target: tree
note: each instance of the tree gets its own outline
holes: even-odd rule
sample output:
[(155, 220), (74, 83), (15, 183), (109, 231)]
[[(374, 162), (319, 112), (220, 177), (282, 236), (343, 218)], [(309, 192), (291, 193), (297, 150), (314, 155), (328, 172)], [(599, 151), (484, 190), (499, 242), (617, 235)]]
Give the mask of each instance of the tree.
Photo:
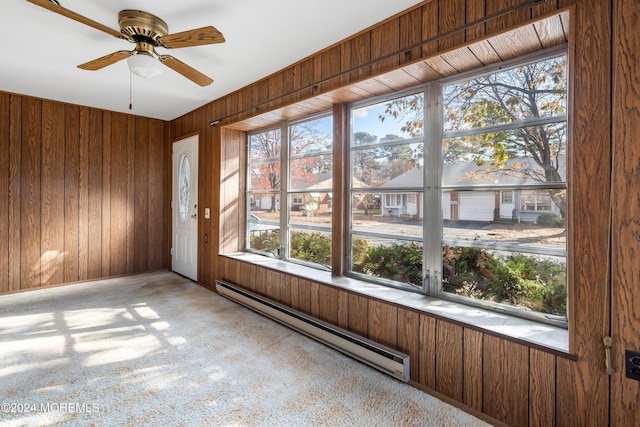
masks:
[[(289, 127), (289, 134), (290, 156), (300, 156), (290, 160), (289, 170), (293, 187), (304, 188), (317, 182), (318, 174), (331, 172), (331, 155), (313, 155), (313, 153), (330, 151), (332, 143), (331, 138), (323, 133), (316, 120), (296, 124)], [(271, 212), (278, 209), (276, 202), (277, 190), (281, 189), (281, 153), (282, 137), (280, 128), (251, 135), (249, 142), (249, 147), (251, 163), (251, 190), (267, 190), (271, 196)]]
[[(566, 113), (567, 105), (566, 56), (562, 55), (471, 79), (453, 83), (443, 88), (443, 129), (444, 133), (463, 131), (463, 135), (443, 140), (443, 161), (447, 163), (473, 161), (480, 166), (485, 165), (487, 174), (497, 172), (523, 177), (538, 182), (562, 182), (566, 156)], [(413, 132), (421, 131), (423, 114), (421, 103), (409, 102), (402, 99), (388, 102), (385, 115), (405, 120), (404, 128)], [(551, 196), (564, 218), (566, 211), (566, 195), (564, 190), (552, 190)]]
[(276, 193), (272, 191), (280, 189), (281, 178), (280, 167), (281, 133), (279, 129), (274, 130), (251, 135), (249, 146), (251, 162), (251, 188), (254, 189), (266, 190), (271, 192), (271, 211), (277, 211), (276, 200)]

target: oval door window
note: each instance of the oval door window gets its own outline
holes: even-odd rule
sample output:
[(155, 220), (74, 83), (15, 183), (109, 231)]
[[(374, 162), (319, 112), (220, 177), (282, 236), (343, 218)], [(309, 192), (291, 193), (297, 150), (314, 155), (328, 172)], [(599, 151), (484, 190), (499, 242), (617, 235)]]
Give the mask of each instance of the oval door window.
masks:
[(180, 218), (183, 223), (186, 223), (188, 219), (191, 192), (190, 179), (190, 167), (188, 157), (183, 155), (180, 162), (179, 171), (179, 210)]

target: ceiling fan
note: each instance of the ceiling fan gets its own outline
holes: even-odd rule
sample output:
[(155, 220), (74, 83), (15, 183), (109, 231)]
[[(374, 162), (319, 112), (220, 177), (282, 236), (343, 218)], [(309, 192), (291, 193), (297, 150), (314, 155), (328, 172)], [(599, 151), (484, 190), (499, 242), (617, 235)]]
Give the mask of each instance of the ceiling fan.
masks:
[(31, 3), (104, 32), (117, 38), (135, 43), (136, 47), (130, 51), (123, 50), (112, 53), (77, 66), (81, 69), (95, 71), (127, 58), (129, 67), (133, 73), (149, 78), (159, 74), (159, 69), (156, 65), (158, 61), (182, 75), (200, 86), (206, 86), (212, 83), (212, 79), (181, 61), (170, 55), (160, 55), (155, 50), (156, 46), (169, 49), (221, 43), (225, 41), (223, 35), (214, 26), (209, 26), (177, 33), (169, 34), (167, 24), (161, 19), (147, 12), (136, 10), (123, 10), (119, 12), (118, 17), (120, 32), (61, 6), (54, 0), (26, 0)]

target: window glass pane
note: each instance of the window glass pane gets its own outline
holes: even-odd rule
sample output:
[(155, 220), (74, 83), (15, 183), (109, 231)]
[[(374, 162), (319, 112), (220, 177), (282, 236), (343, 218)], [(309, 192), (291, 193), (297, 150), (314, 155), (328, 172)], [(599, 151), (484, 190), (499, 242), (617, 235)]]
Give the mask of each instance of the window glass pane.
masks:
[(289, 127), (290, 133), (290, 148), (289, 153), (293, 156), (302, 154), (306, 154), (318, 152), (331, 152), (332, 146), (332, 117), (329, 116), (294, 124)]
[(516, 185), (566, 181), (566, 121), (558, 123), (487, 133), (444, 139), (442, 144), (443, 150), (443, 185), (509, 184)]
[(443, 291), (482, 300), (495, 302), (562, 317), (566, 316), (567, 289), (566, 284), (566, 263), (564, 257), (493, 250), (476, 247), (453, 246), (443, 245)]
[(443, 130), (447, 132), (465, 130), (512, 123), (524, 120), (556, 116), (566, 114), (567, 98), (566, 71), (566, 56), (564, 55), (501, 71), (496, 73), (458, 82), (445, 86), (443, 92), (444, 117)]
[(375, 187), (383, 185), (387, 187), (422, 187), (422, 166), (423, 162), (422, 155), (423, 143), (412, 143), (410, 144), (386, 145), (354, 149), (351, 154), (352, 186), (356, 188), (361, 187)]
[(370, 105), (365, 106), (352, 110), (353, 137), (352, 146), (382, 142), (396, 141), (401, 139), (421, 137), (424, 129), (423, 109), (424, 97), (422, 92)]
[[(423, 235), (423, 192), (407, 193), (381, 193), (363, 192), (353, 194), (351, 215), (352, 229), (363, 232), (380, 233), (402, 237), (410, 236), (414, 238), (421, 239)], [(393, 203), (393, 206), (388, 203)]]
[(422, 287), (423, 252), (422, 243), (413, 241), (396, 239), (389, 239), (367, 236), (354, 236), (352, 240), (352, 263), (351, 268), (353, 272), (363, 274), (367, 276), (388, 280), (399, 283)]
[(289, 211), (289, 224), (304, 224), (311, 227), (326, 228), (330, 228), (332, 220), (332, 198), (330, 192), (310, 192), (306, 193), (298, 193), (290, 195)]
[(289, 233), (289, 253), (288, 257), (297, 260), (319, 264), (327, 266), (331, 265), (332, 244), (331, 231), (322, 231), (299, 229), (292, 227)]
[(566, 316), (566, 231), (567, 134), (566, 111), (567, 107), (566, 56), (560, 56), (447, 85), (443, 89), (444, 107), (442, 153), (442, 215), (443, 221), (442, 290), (480, 300), (490, 301), (551, 315)]
[(320, 155), (318, 156), (307, 156), (299, 158), (293, 158), (289, 160), (290, 189), (297, 190), (332, 189), (332, 155)]
[(280, 163), (281, 137), (281, 133), (279, 129), (269, 131), (251, 135), (249, 137), (250, 168), (249, 187), (250, 190), (263, 190), (268, 191), (279, 190), (281, 183), (281, 167)]

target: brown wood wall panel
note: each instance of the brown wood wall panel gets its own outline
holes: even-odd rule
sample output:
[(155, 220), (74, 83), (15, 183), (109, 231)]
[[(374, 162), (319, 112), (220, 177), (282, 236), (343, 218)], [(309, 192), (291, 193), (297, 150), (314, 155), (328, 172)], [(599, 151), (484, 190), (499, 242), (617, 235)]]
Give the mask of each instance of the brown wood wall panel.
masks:
[(79, 228), (78, 224), (79, 218), (79, 113), (79, 107), (67, 104), (65, 114), (65, 161), (64, 220), (65, 236), (64, 247), (65, 251), (64, 264), (64, 282), (73, 282), (79, 280)]
[(111, 116), (112, 126), (111, 157), (112, 162), (111, 177), (111, 245), (118, 249), (111, 252), (111, 267), (110, 271), (112, 275), (121, 275), (126, 273), (127, 242), (127, 218), (126, 214), (127, 194), (126, 170), (127, 158), (127, 150), (126, 146), (127, 136), (127, 118), (124, 114), (113, 113)]
[(436, 325), (435, 336), (435, 390), (442, 394), (458, 401), (462, 401), (463, 395), (463, 327), (440, 320), (438, 320)]
[(30, 119), (22, 121), (21, 197), (21, 227), (20, 234), (22, 242), (21, 247), (21, 288), (26, 289), (38, 287), (40, 283), (41, 227), (41, 188), (40, 184), (41, 178), (41, 130), (42, 118), (41, 113), (42, 101), (30, 97), (22, 102), (22, 116)]
[(88, 191), (87, 193), (88, 221), (87, 225), (88, 235), (87, 279), (92, 279), (103, 277), (102, 268), (102, 199), (103, 189), (102, 185), (103, 171), (103, 130), (102, 111), (92, 108), (89, 112), (89, 121), (90, 127), (88, 145)]
[[(4, 156), (0, 156), (0, 293), (9, 292), (9, 211), (10, 163), (9, 155)], [(10, 149), (10, 94), (0, 93), (0, 153), (9, 153)]]
[(419, 369), (420, 365), (418, 362), (420, 353), (420, 316), (417, 312), (399, 308), (398, 313), (397, 340), (397, 349), (409, 355), (410, 359), (410, 379), (416, 382), (420, 382), (420, 373)]
[(463, 359), (464, 363), (463, 370), (464, 374), (463, 387), (463, 403), (482, 412), (483, 392), (483, 365), (484, 337), (484, 333), (468, 328), (464, 328), (463, 337)]
[(368, 324), (369, 312), (368, 299), (364, 296), (353, 294), (349, 294), (349, 324), (348, 329), (353, 332), (362, 336), (368, 337)]
[(483, 360), (483, 389), (487, 391), (483, 396), (483, 412), (501, 421), (513, 426), (528, 426), (529, 388), (529, 355), (527, 347), (490, 335), (485, 335), (484, 339)]
[(21, 180), (22, 146), (21, 140), (22, 118), (22, 97), (15, 95), (10, 95), (10, 114), (8, 118), (10, 132), (9, 139), (9, 191), (8, 195), (9, 207), (9, 287), (9, 291), (17, 291), (21, 289), (21, 225), (22, 220), (21, 215)]
[(371, 299), (368, 302), (368, 337), (376, 341), (393, 348), (397, 348), (398, 324), (398, 309), (395, 305)]
[[(0, 293), (10, 292), (75, 282), (82, 280), (168, 267), (160, 254), (167, 246), (164, 235), (168, 225), (162, 218), (167, 195), (164, 182), (164, 168), (167, 142), (165, 132), (144, 132), (148, 128), (164, 129), (165, 122), (138, 117), (132, 127), (126, 115), (24, 96), (0, 93), (0, 148), (0, 166), (5, 166), (0, 173), (0, 220), (6, 229), (0, 238), (0, 245), (5, 247), (0, 256)], [(128, 271), (125, 257), (129, 247), (142, 261)], [(160, 220), (149, 220), (148, 208), (150, 199), (154, 201)], [(129, 187), (129, 180), (142, 190), (133, 201), (133, 186)], [(151, 156), (150, 145), (152, 141), (162, 149)], [(137, 236), (133, 234), (134, 218), (142, 228)], [(151, 172), (157, 168), (153, 179), (161, 184), (151, 189)], [(157, 248), (156, 263), (152, 266), (148, 260)], [(129, 151), (137, 145), (147, 148), (140, 152)], [(147, 223), (154, 223), (153, 230), (157, 235), (152, 237)], [(136, 127), (144, 130), (135, 137)], [(148, 241), (153, 238), (155, 243), (152, 248)], [(137, 153), (137, 168), (134, 157)]]
[[(102, 230), (101, 269), (103, 275), (108, 277), (111, 273), (111, 232), (110, 228), (111, 218), (111, 197), (101, 197), (102, 204), (101, 208)], [(103, 195), (109, 195), (111, 191), (111, 119), (111, 112), (103, 112), (102, 167), (102, 189)], [(150, 222), (156, 220), (150, 217)], [(154, 217), (161, 216), (156, 214)]]
[(570, 171), (570, 205), (575, 213), (568, 221), (573, 236), (568, 241), (569, 250), (573, 255), (569, 261), (570, 310), (571, 346), (578, 359), (575, 363), (558, 363), (557, 419), (557, 425), (604, 425), (608, 424), (609, 379), (603, 369), (604, 364), (603, 337), (609, 330), (609, 315), (607, 307), (609, 227), (610, 216), (611, 138), (611, 3), (597, 0), (582, 0), (576, 4), (575, 17), (571, 19), (575, 36), (575, 50), (570, 79), (574, 98), (569, 100), (572, 113), (570, 133), (573, 143), (573, 162), (568, 166)]
[(419, 334), (420, 350), (418, 362), (419, 366), (419, 374), (420, 378), (419, 383), (433, 390), (436, 390), (436, 353), (438, 350), (436, 347), (436, 319), (430, 316), (420, 315)]
[(555, 422), (555, 411), (556, 373), (555, 364), (556, 356), (536, 349), (530, 349), (529, 396), (529, 425), (534, 426), (554, 426)]
[(42, 169), (41, 186), (42, 196), (41, 229), (41, 273), (40, 284), (45, 286), (63, 283), (64, 261), (64, 222), (59, 220), (60, 213), (64, 213), (64, 198), (59, 196), (64, 193), (64, 112), (64, 105), (50, 101), (43, 101), (42, 108), (43, 125), (42, 132)]
[(638, 142), (640, 138), (640, 85), (637, 78), (640, 73), (640, 46), (637, 34), (640, 6), (637, 1), (622, 0), (614, 2), (614, 37), (618, 41), (614, 56), (614, 69), (613, 142), (613, 186), (616, 190), (613, 195), (612, 242), (612, 308), (613, 366), (615, 371), (611, 380), (611, 426), (621, 426), (640, 425), (640, 382), (625, 377), (625, 350), (640, 351), (640, 269), (637, 264), (640, 257), (640, 162), (640, 149)]
[[(149, 217), (148, 202), (148, 171), (149, 149), (149, 137), (148, 120), (139, 117), (135, 117), (135, 136), (134, 159), (136, 172), (144, 172), (135, 174), (134, 189), (135, 198), (134, 205), (135, 209), (134, 218), (134, 230), (135, 240), (139, 243), (141, 247), (148, 247), (148, 237), (147, 222)], [(136, 271), (146, 271), (148, 263), (148, 251), (136, 251), (134, 255), (134, 267)]]
[(78, 163), (78, 233), (78, 280), (87, 280), (89, 250), (89, 229), (88, 225), (89, 213), (88, 204), (89, 180), (89, 132), (90, 126), (89, 111), (89, 107), (80, 107), (79, 112), (79, 127), (78, 136), (79, 140)]

